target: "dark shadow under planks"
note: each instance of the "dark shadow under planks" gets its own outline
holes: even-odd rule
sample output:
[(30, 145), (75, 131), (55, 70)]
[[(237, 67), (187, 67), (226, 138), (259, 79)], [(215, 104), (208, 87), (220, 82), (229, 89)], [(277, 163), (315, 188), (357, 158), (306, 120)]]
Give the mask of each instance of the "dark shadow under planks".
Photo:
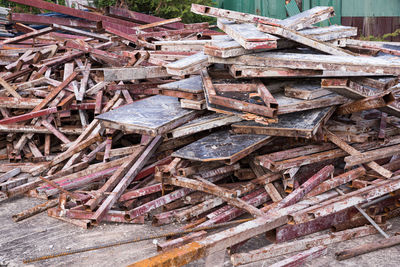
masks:
[(214, 133), (178, 150), (172, 154), (172, 156), (191, 160), (207, 162), (212, 161), (224, 161), (228, 164), (232, 164), (261, 147), (265, 145), (272, 140), (272, 137), (264, 135), (248, 134), (232, 134), (227, 131), (223, 131)]
[(305, 138), (312, 138), (316, 133), (321, 125), (327, 121), (333, 113), (335, 109), (334, 107), (327, 107), (325, 108), (317, 109), (287, 114), (278, 116), (278, 122), (267, 125), (263, 125), (252, 121), (245, 121), (233, 124), (231, 125), (235, 133), (262, 134), (274, 136), (300, 137)]
[(145, 134), (154, 136), (162, 134), (181, 125), (194, 118), (199, 114), (199, 111), (189, 110), (181, 108), (178, 98), (160, 95), (149, 97), (133, 103), (100, 115), (97, 117), (105, 127), (125, 131), (123, 132)]

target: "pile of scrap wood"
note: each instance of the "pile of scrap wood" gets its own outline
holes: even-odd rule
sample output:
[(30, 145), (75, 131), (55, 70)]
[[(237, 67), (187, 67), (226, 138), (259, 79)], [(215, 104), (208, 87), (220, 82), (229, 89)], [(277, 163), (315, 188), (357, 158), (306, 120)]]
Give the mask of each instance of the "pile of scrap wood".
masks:
[[(9, 14), (12, 37), (0, 40), (1, 65), (0, 128), (0, 176), (1, 198), (8, 199), (22, 195), (44, 199), (44, 203), (14, 215), (13, 220), (19, 221), (46, 210), (49, 216), (86, 228), (103, 222), (142, 223), (148, 218), (157, 226), (175, 222), (182, 224), (181, 229), (193, 229), (192, 233), (158, 243), (159, 255), (137, 263), (147, 266), (181, 265), (206, 256), (206, 262), (221, 263), (228, 247), (234, 266), (294, 252), (300, 252), (273, 266), (301, 262), (325, 254), (327, 245), (380, 232), (385, 237), (386, 221), (400, 214), (398, 206), (400, 183), (400, 110), (398, 76), (400, 72), (399, 52), (400, 44), (369, 42), (349, 38), (357, 35), (357, 28), (341, 26), (318, 27), (312, 26), (335, 15), (332, 7), (317, 7), (283, 20), (275, 19), (193, 4), (192, 12), (217, 18), (217, 25), (223, 32), (210, 30), (208, 23), (182, 24), (179, 18), (166, 20), (111, 6), (104, 13), (78, 10), (38, 0), (10, 0), (18, 3), (59, 13), (68, 16), (49, 16), (14, 13)], [(238, 253), (238, 249), (249, 239), (264, 232), (272, 245), (252, 251)], [(243, 215), (254, 219), (219, 232), (209, 233), (206, 228), (233, 220)], [(336, 233), (325, 233), (299, 240), (292, 240), (327, 229), (335, 229)]]

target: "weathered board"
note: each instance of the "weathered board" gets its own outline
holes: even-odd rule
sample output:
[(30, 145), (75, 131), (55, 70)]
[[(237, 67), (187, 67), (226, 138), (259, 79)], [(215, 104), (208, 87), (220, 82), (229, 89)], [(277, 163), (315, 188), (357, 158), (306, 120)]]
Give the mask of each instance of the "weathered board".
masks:
[(127, 68), (128, 67), (120, 68), (114, 68), (104, 69), (104, 81), (128, 81), (136, 79), (158, 78), (171, 76), (172, 75), (167, 73), (166, 69), (160, 66), (151, 66), (149, 67)]
[[(362, 85), (359, 81), (351, 79), (323, 79), (321, 83), (322, 87), (329, 90), (337, 93), (351, 99), (357, 100), (362, 99), (366, 97), (375, 95), (383, 91), (366, 85)], [(400, 118), (400, 102), (397, 96), (396, 101), (393, 103), (384, 107), (379, 108), (381, 111)]]
[(164, 84), (157, 86), (162, 89), (173, 90), (181, 91), (191, 93), (201, 93), (203, 92), (202, 85), (202, 81), (201, 76), (197, 75), (192, 77), (174, 82)]
[(323, 125), (330, 117), (333, 113), (335, 109), (334, 107), (325, 107), (327, 108), (316, 109), (294, 113), (287, 114), (278, 116), (278, 122), (267, 125), (260, 124), (253, 121), (245, 121), (232, 124), (233, 131), (236, 133), (257, 134), (262, 134), (274, 136), (301, 137), (311, 139), (317, 132), (321, 125)]
[(167, 133), (167, 138), (175, 138), (179, 137), (193, 134), (199, 132), (212, 129), (223, 126), (232, 124), (232, 123), (241, 121), (242, 119), (236, 116), (220, 114), (216, 113), (213, 113), (208, 115), (202, 116), (186, 123), (179, 127)]
[(184, 75), (191, 74), (209, 65), (208, 60), (208, 56), (203, 53), (204, 52), (200, 52), (195, 54), (168, 64), (166, 67), (169, 74), (178, 75)]
[(252, 50), (254, 49), (258, 49), (277, 48), (277, 41), (279, 38), (269, 34), (264, 33), (260, 31), (252, 24), (248, 23), (242, 24), (238, 24), (234, 22), (223, 19), (217, 19), (217, 26), (246, 49)]
[(176, 151), (171, 155), (174, 157), (182, 158), (191, 160), (207, 162), (212, 161), (225, 161), (228, 165), (232, 164), (273, 140), (270, 136), (250, 134), (231, 134), (228, 130), (214, 133)]
[(125, 131), (123, 132), (145, 134), (154, 136), (163, 134), (183, 124), (196, 117), (199, 113), (195, 111), (181, 108), (178, 98), (160, 95), (149, 97), (133, 103), (105, 113), (101, 114), (97, 118), (105, 127)]
[(285, 96), (283, 93), (275, 93), (274, 97), (278, 103), (279, 106), (278, 111), (278, 115), (292, 113), (302, 111), (319, 108), (327, 107), (344, 104), (348, 102), (348, 98), (335, 94), (331, 94), (320, 97), (316, 99), (307, 100), (299, 99), (294, 98)]
[(400, 64), (398, 61), (369, 57), (360, 57), (323, 55), (291, 53), (267, 52), (263, 52), (231, 58), (221, 58), (209, 56), (209, 63), (235, 64), (253, 66), (266, 67), (281, 68), (300, 69), (334, 71), (359, 73), (363, 75), (367, 74), (390, 75), (400, 75)]
[(284, 88), (284, 92), (285, 96), (290, 97), (307, 100), (318, 98), (324, 96), (331, 94), (329, 90), (321, 88), (320, 81), (318, 81), (315, 83), (309, 82), (286, 85)]
[[(221, 40), (220, 42), (216, 42), (208, 43), (204, 45), (204, 54), (213, 56), (225, 58), (232, 57), (259, 52), (270, 50), (275, 48), (251, 50), (243, 48), (243, 46), (236, 41), (232, 39), (233, 40)], [(340, 38), (346, 38), (358, 35), (357, 34), (357, 27), (352, 27), (337, 25), (332, 25), (327, 27), (317, 27), (309, 29), (306, 29), (299, 31), (303, 34), (314, 38), (320, 41), (329, 41), (334, 40)], [(275, 49), (280, 49), (294, 47), (297, 43), (281, 38), (277, 40), (277, 48)]]
[(202, 110), (206, 109), (206, 101), (205, 99), (197, 101), (193, 100), (185, 99), (180, 99), (181, 106), (182, 108), (198, 110)]

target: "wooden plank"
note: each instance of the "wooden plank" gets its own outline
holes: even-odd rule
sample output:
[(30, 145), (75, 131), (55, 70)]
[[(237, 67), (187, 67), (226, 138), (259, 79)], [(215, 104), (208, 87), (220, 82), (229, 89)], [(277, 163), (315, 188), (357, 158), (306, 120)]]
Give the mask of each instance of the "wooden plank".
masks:
[(285, 96), (301, 99), (307, 100), (314, 99), (324, 96), (328, 95), (331, 93), (329, 90), (321, 88), (321, 87), (320, 83), (314, 83), (309, 82), (305, 83), (296, 83), (284, 86), (284, 92)]
[(185, 75), (197, 72), (198, 71), (209, 65), (208, 60), (208, 56), (206, 55), (202, 52), (195, 54), (168, 64), (169, 65), (166, 65), (167, 72), (172, 75)]
[(336, 253), (336, 259), (341, 261), (342, 260), (348, 259), (356, 256), (365, 254), (374, 251), (381, 249), (387, 248), (400, 244), (400, 237), (398, 236), (394, 236), (390, 238), (368, 243)]
[(263, 134), (273, 136), (282, 136), (295, 137), (312, 138), (317, 133), (320, 128), (330, 117), (334, 113), (334, 108), (327, 107), (327, 108), (316, 109), (307, 111), (287, 114), (278, 116), (278, 122), (266, 125), (254, 122), (255, 121), (245, 121), (232, 124), (233, 131), (236, 133), (249, 134)]
[(367, 97), (363, 99), (344, 104), (338, 107), (337, 111), (337, 114), (341, 115), (354, 113), (372, 109), (377, 109), (385, 107), (389, 105), (395, 101), (395, 98), (392, 92), (388, 91), (388, 92), (381, 93), (373, 96)]
[(177, 98), (168, 96), (156, 95), (158, 96), (152, 96), (122, 107), (97, 116), (97, 119), (106, 126), (115, 129), (119, 129), (128, 132), (152, 135), (153, 136), (162, 134), (185, 123), (198, 115), (197, 111), (182, 109)]
[(399, 153), (400, 145), (393, 145), (395, 146), (391, 146), (364, 152), (358, 155), (345, 157), (346, 167), (347, 168), (355, 165), (364, 163), (372, 161), (378, 159), (380, 159), (388, 157), (395, 155)]
[(1, 85), (5, 88), (7, 92), (15, 97), (15, 98), (20, 99), (22, 98), (20, 94), (18, 94), (18, 92), (9, 84), (4, 79), (0, 77), (0, 85)]
[(191, 160), (208, 162), (209, 161), (224, 161), (230, 165), (268, 143), (272, 140), (270, 136), (247, 134), (240, 134), (236, 135), (225, 131), (214, 133), (199, 140), (174, 152), (172, 156)]
[(354, 56), (355, 54), (346, 50), (340, 48), (334, 45), (324, 42), (318, 40), (309, 36), (307, 36), (296, 31), (287, 28), (280, 25), (267, 24), (263, 24), (259, 23), (257, 27), (258, 30), (268, 33), (277, 35), (288, 39), (302, 44), (313, 48), (314, 49), (319, 50), (328, 54), (340, 56)]
[(149, 66), (151, 67), (127, 68), (129, 67), (121, 68), (103, 69), (104, 73), (104, 81), (108, 82), (111, 81), (128, 81), (138, 79), (143, 79), (154, 78), (167, 77), (171, 76), (164, 67), (158, 66)]
[(203, 100), (196, 101), (187, 99), (182, 99), (180, 100), (181, 106), (181, 108), (191, 109), (198, 110), (202, 110), (206, 109), (206, 102), (203, 98)]
[(231, 37), (240, 44), (244, 48), (249, 50), (258, 49), (272, 49), (277, 48), (277, 42), (278, 38), (272, 35), (263, 33), (257, 29), (254, 25), (249, 23), (239, 24), (227, 20), (219, 19), (217, 21), (217, 26)]
[(245, 210), (254, 216), (261, 216), (264, 214), (260, 210), (248, 204), (244, 201), (238, 198), (236, 192), (231, 190), (222, 188), (207, 181), (207, 183), (190, 179), (183, 177), (173, 177), (169, 178), (162, 179), (168, 184), (172, 184), (174, 185), (201, 191), (218, 196), (226, 201), (231, 205), (241, 209)]
[(259, 53), (239, 56), (240, 57), (221, 59), (223, 58), (209, 57), (209, 62), (214, 63), (247, 65), (252, 66), (267, 67), (280, 68), (303, 69), (334, 71), (358, 73), (362, 76), (366, 74), (393, 75), (398, 75), (400, 72), (400, 63), (381, 58), (365, 57), (338, 56), (330, 55), (320, 55), (316, 56), (312, 54), (288, 53), (263, 52)]
[(209, 130), (223, 126), (229, 125), (233, 123), (241, 121), (242, 119), (238, 117), (234, 116), (219, 114), (213, 114), (203, 116), (186, 123), (179, 127), (174, 129), (166, 134), (168, 138), (175, 138), (189, 135), (197, 133), (202, 131)]
[[(310, 27), (312, 25), (330, 18), (336, 15), (335, 14), (333, 7), (329, 6), (317, 6), (312, 8), (311, 8), (293, 16), (291, 16), (280, 22), (279, 24), (285, 27), (290, 28), (294, 30), (299, 30)], [(269, 22), (271, 21), (266, 21)]]
[[(243, 48), (243, 46), (234, 40), (221, 40), (220, 42), (216, 42), (208, 43), (204, 45), (204, 53), (212, 56), (225, 58), (238, 56), (246, 54), (250, 54), (254, 52), (262, 52), (274, 48), (266, 49), (261, 49), (251, 50)], [(327, 27), (316, 27), (314, 28), (301, 30), (300, 33), (316, 39), (320, 41), (331, 41), (340, 38), (352, 37), (357, 35), (357, 27), (352, 27), (337, 25), (332, 25)], [(276, 49), (288, 48), (293, 47), (296, 45), (295, 43), (286, 39), (281, 38), (277, 40), (277, 45)]]
[(348, 99), (339, 95), (335, 94), (331, 94), (320, 97), (316, 99), (306, 100), (298, 99), (286, 96), (282, 93), (273, 94), (279, 106), (278, 111), (278, 115), (282, 114), (286, 114), (290, 113), (327, 107), (331, 107), (336, 105), (340, 105), (348, 102)]
[(213, 7), (196, 4), (193, 3), (191, 7), (191, 12), (197, 14), (209, 16), (218, 18), (222, 18), (240, 21), (244, 22), (253, 23), (257, 19), (263, 19), (268, 20), (272, 22), (278, 22), (282, 21), (278, 19), (264, 17), (251, 14), (245, 13), (229, 10), (222, 9)]
[(292, 256), (283, 260), (270, 265), (270, 267), (278, 267), (299, 266), (310, 260), (327, 254), (327, 248), (324, 246), (317, 246), (319, 247), (314, 247), (298, 254)]
[[(321, 87), (337, 93), (346, 97), (357, 100), (361, 100), (367, 97), (376, 95), (382, 92), (381, 90), (371, 87), (362, 85), (359, 81), (351, 79), (322, 79), (321, 83)], [(384, 112), (397, 117), (400, 117), (400, 104), (396, 101), (391, 104), (384, 107), (379, 108), (380, 111)]]
[[(201, 75), (203, 80), (204, 90), (207, 96), (207, 101), (212, 104), (243, 112), (247, 112), (253, 114), (265, 117), (275, 117), (278, 107), (275, 100), (271, 100), (271, 97), (265, 99), (273, 104), (273, 108), (268, 102), (266, 104), (263, 99), (259, 94), (257, 89), (260, 88), (262, 91), (263, 84), (259, 82), (254, 86), (256, 94), (252, 94), (248, 92), (234, 91), (224, 91), (220, 92), (216, 86), (206, 70), (202, 70)], [(265, 87), (263, 95), (266, 96), (268, 90)], [(234, 88), (236, 84), (232, 84), (232, 88)], [(233, 79), (231, 83), (236, 83)], [(224, 80), (224, 84), (228, 82)]]
[(16, 168), (14, 169), (9, 171), (5, 173), (0, 176), (0, 183), (4, 183), (5, 182), (9, 179), (19, 174), (20, 172), (21, 174), (21, 168)]

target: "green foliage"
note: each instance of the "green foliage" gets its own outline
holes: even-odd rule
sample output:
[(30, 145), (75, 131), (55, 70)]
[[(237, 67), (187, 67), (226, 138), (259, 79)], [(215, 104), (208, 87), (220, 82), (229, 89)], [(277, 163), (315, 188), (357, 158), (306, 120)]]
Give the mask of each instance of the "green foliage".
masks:
[(369, 36), (361, 36), (360, 38), (361, 40), (370, 41), (387, 41), (387, 38), (399, 36), (400, 34), (400, 29), (397, 29), (395, 32), (391, 33), (384, 34), (383, 36), (378, 36), (376, 37), (371, 35)]
[(178, 17), (181, 17), (183, 23), (209, 22), (211, 23), (215, 22), (215, 19), (208, 17), (195, 14), (190, 11), (191, 4), (194, 3), (212, 6), (215, 3), (211, 0), (196, 0), (192, 1), (186, 0), (122, 0), (94, 0), (94, 5), (98, 8), (104, 8), (110, 6), (122, 6), (134, 11), (149, 14), (167, 19)]
[[(0, 0), (0, 6), (10, 8), (12, 8), (13, 12), (18, 13), (27, 13), (38, 14), (42, 13), (39, 9), (32, 7), (8, 1), (9, 0)], [(65, 5), (65, 0), (58, 0), (58, 4), (63, 5)], [(50, 0), (45, 0), (43, 1), (50, 2), (54, 2)]]

